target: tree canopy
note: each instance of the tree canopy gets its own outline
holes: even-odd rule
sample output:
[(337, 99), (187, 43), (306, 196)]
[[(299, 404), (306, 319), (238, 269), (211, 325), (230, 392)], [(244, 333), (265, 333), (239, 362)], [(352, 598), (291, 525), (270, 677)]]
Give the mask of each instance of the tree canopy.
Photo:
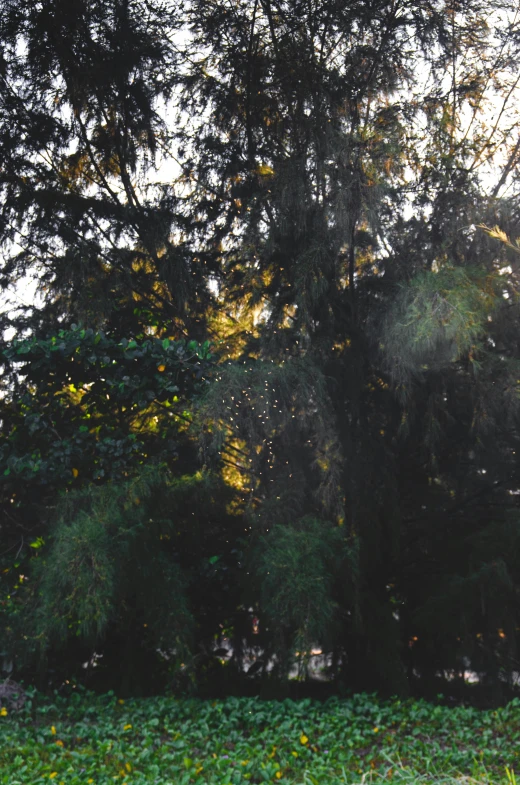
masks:
[[(108, 683), (133, 645), (141, 671), (161, 661), (159, 682), (204, 687), (215, 669), (250, 690), (258, 681), (309, 676), (316, 647), (327, 653), (327, 677), (342, 687), (397, 693), (436, 691), (440, 679), (455, 686), (473, 671), (496, 701), (515, 685), (517, 668), (520, 521), (518, 512), (519, 320), (519, 87), (520, 23), (517, 10), (501, 0), (398, 1), (198, 0), (176, 3), (159, 0), (7, 0), (0, 12), (1, 282), (4, 291), (0, 457), (6, 594), (2, 608), (6, 661), (31, 674), (41, 653), (59, 675), (101, 653)], [(28, 306), (15, 303), (21, 285), (31, 280), (38, 294)]]

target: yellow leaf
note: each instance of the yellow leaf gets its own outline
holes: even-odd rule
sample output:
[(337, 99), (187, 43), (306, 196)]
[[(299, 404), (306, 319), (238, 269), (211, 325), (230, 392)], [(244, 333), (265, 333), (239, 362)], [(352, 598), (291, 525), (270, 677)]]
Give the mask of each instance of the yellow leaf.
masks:
[(132, 767), (130, 763), (126, 762), (125, 765), (126, 770), (129, 772), (133, 771), (132, 770)]
[(4, 707), (3, 706), (0, 710), (0, 716), (2, 716), (4, 717), (8, 715), (7, 709)]
[(57, 772), (52, 772), (49, 776), (50, 779), (52, 779), (56, 777), (57, 776)]
[(373, 730), (374, 733), (378, 733), (379, 732), (379, 728), (378, 727), (374, 727)]
[(118, 699), (118, 703), (122, 705), (126, 702), (122, 699)]
[(305, 734), (301, 734), (303, 735), (300, 738), (300, 742), (302, 745), (306, 745), (307, 744), (309, 740), (307, 736)]
[(94, 782), (95, 781), (91, 778), (89, 778), (87, 782), (89, 784), (87, 785), (92, 785)]
[(270, 176), (274, 175), (274, 170), (268, 165), (264, 164), (260, 164), (255, 171), (256, 171), (256, 173), (262, 176)]
[(51, 727), (51, 734), (54, 735), (56, 734), (56, 728), (53, 724)]
[(166, 366), (162, 364), (157, 367), (157, 370), (162, 373), (163, 372), (165, 371), (166, 367)]
[(281, 771), (277, 771), (275, 776), (276, 776), (277, 779), (281, 779), (283, 775)]
[(125, 731), (131, 729), (132, 729), (132, 725), (130, 724), (126, 724), (124, 727), (124, 729)]
[(57, 746), (64, 747), (64, 742), (60, 740), (58, 740), (55, 742)]
[(296, 758), (298, 757), (298, 753), (296, 751), (292, 751), (291, 754)]
[(76, 478), (78, 477), (79, 473), (78, 469), (77, 468), (73, 468), (72, 471), (73, 477)]
[(493, 228), (488, 231), (489, 236), (500, 240), (503, 242), (509, 242), (509, 239), (506, 233), (497, 225)]

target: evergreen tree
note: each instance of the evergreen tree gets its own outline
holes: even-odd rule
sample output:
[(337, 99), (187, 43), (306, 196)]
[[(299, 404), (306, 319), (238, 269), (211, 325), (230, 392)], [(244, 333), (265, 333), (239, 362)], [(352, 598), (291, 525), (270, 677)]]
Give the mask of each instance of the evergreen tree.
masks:
[[(176, 55), (167, 32), (175, 23), (176, 11), (165, 4), (125, 0), (74, 3), (49, 0), (41, 3), (7, 0), (0, 15), (2, 117), (0, 131), (3, 160), (1, 179), (2, 207), (0, 234), (6, 253), (2, 283), (6, 288), (26, 275), (35, 279), (45, 307), (29, 310), (31, 329), (41, 333), (55, 328), (56, 319), (69, 327), (73, 322), (117, 330), (120, 337), (131, 337), (151, 323), (166, 328), (173, 337), (184, 335), (189, 292), (191, 317), (197, 321), (207, 297), (200, 282), (202, 269), (182, 241), (183, 219), (178, 219), (172, 189), (162, 185), (156, 170), (162, 159), (166, 124), (161, 110), (176, 84)], [(25, 322), (18, 319), (13, 327), (20, 328)]]
[[(278, 540), (277, 529), (312, 517), (344, 526), (343, 557), (330, 597), (340, 608), (332, 649), (349, 685), (395, 691), (407, 690), (405, 678), (463, 671), (466, 663), (487, 673), (496, 684), (514, 666), (516, 609), (512, 596), (514, 562), (509, 539), (499, 541), (505, 580), (494, 585), (478, 541), (491, 538), (514, 511), (516, 418), (516, 283), (502, 256), (474, 226), (488, 216), (514, 214), (513, 202), (496, 199), (515, 169), (517, 150), (507, 135), (517, 119), (514, 20), (495, 3), (493, 13), (505, 12), (505, 20), (491, 35), (486, 8), (477, 3), (418, 4), (406, 9), (393, 3), (315, 4), (269, 1), (228, 5), (194, 4), (182, 107), (190, 117), (179, 136), (186, 148), (186, 174), (193, 179), (197, 209), (205, 220), (204, 243), (214, 248), (222, 269), (221, 298), (232, 303), (236, 326), (232, 359), (208, 398), (207, 416), (222, 422), (220, 441), (244, 449), (243, 482), (251, 525), (251, 559), (263, 565), (265, 586), (276, 563), (291, 563), (302, 539)], [(501, 638), (505, 619), (481, 615), (490, 591), (508, 611), (508, 637)], [(291, 589), (280, 581), (280, 601), (299, 589), (299, 607), (313, 590), (300, 575)], [(287, 549), (266, 563), (262, 544), (269, 535)], [(503, 101), (495, 110), (488, 102), (491, 83)], [(450, 602), (459, 609), (454, 626), (449, 619)]]
[[(110, 341), (210, 337), (221, 359), (197, 411), (204, 464), (231, 489), (226, 511), (220, 506), (207, 548), (174, 552), (171, 583), (183, 587), (195, 628), (203, 626), (205, 593), (192, 594), (182, 569), (193, 563), (229, 566), (223, 606), (213, 606), (212, 639), (232, 638), (234, 663), (242, 670), (256, 640), (266, 663), (275, 654), (283, 676), (296, 656), (303, 676), (314, 643), (330, 651), (333, 676), (352, 687), (406, 693), (409, 688), (435, 689), (435, 679), (476, 669), (498, 697), (516, 668), (517, 609), (518, 257), (513, 243), (518, 231), (518, 28), (506, 2), (424, 0), (404, 5), (388, 0), (355, 3), (248, 0), (178, 4), (127, 2), (61, 4), (55, 0), (26, 5), (10, 0), (1, 14), (3, 105), (2, 236), (6, 249), (5, 286), (29, 271), (41, 281), (43, 304), (13, 324), (36, 340), (47, 339), (58, 321), (102, 328)], [(120, 524), (100, 533), (91, 489), (85, 488), (88, 510), (70, 526), (90, 547), (108, 551)], [(155, 380), (147, 412), (146, 455), (161, 455), (159, 436), (150, 425), (161, 397)], [(73, 562), (61, 512), (54, 517), (56, 558)], [(54, 566), (43, 580), (46, 619), (60, 591)], [(177, 172), (170, 184), (154, 185), (154, 164), (162, 158)], [(108, 620), (121, 583), (111, 571), (111, 594), (97, 597)], [(87, 412), (87, 396), (62, 408), (65, 421)], [(5, 421), (4, 450), (14, 449), (21, 434)], [(99, 410), (100, 427), (112, 426), (113, 404)], [(249, 607), (261, 618), (259, 637), (253, 640)], [(36, 406), (47, 406), (46, 390), (29, 391)], [(71, 618), (87, 619), (97, 611), (70, 609)], [(69, 381), (62, 368), (52, 382), (61, 390)]]

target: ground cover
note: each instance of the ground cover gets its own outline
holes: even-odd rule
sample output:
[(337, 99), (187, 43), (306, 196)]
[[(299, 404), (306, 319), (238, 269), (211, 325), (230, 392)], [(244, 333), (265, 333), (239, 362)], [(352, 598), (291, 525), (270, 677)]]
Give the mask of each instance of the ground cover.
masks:
[(112, 694), (101, 696), (74, 693), (67, 697), (55, 696), (53, 700), (33, 693), (21, 712), (0, 708), (0, 784), (5, 785), (114, 785), (186, 785), (193, 783), (220, 785), (272, 782), (312, 785), (332, 785), (365, 781), (407, 783), (489, 782), (516, 785), (514, 770), (520, 755), (520, 700), (516, 700), (503, 708), (485, 711), (464, 707), (449, 708), (420, 701), (378, 701), (374, 696), (358, 695), (348, 699), (331, 699), (324, 703), (307, 700), (263, 701), (246, 697), (212, 701), (178, 700), (168, 697), (123, 700)]

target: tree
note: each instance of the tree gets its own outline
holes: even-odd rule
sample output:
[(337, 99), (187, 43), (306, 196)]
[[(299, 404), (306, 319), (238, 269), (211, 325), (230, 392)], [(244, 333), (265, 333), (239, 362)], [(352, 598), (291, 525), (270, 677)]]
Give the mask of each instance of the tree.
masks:
[[(498, 225), (508, 236), (518, 237), (517, 23), (506, 3), (420, 1), (410, 6), (387, 0), (354, 3), (247, 0), (231, 3), (193, 2), (173, 8), (154, 2), (79, 3), (73, 20), (55, 0), (33, 7), (10, 2), (2, 17), (6, 111), (16, 123), (4, 122), (4, 240), (10, 253), (6, 283), (28, 268), (42, 275), (43, 305), (14, 323), (21, 336), (47, 341), (56, 319), (102, 328), (114, 348), (133, 336), (153, 347), (141, 357), (146, 384), (125, 385), (122, 369), (99, 386), (98, 419), (110, 439), (115, 409), (100, 402), (109, 382), (137, 408), (144, 389), (153, 392), (145, 432), (133, 458), (163, 455), (163, 443), (150, 425), (162, 402), (161, 372), (146, 363), (159, 362), (160, 341), (184, 336), (213, 342), (220, 357), (211, 383), (196, 405), (204, 465), (225, 481), (230, 497), (203, 558), (235, 559), (214, 636), (232, 638), (236, 664), (243, 669), (251, 639), (247, 608), (268, 620), (257, 637), (265, 665), (274, 654), (285, 676), (296, 653), (322, 642), (331, 654), (332, 674), (347, 686), (405, 693), (411, 688), (436, 690), (435, 679), (476, 669), (498, 695), (515, 668), (517, 609), (518, 287), (515, 251), (477, 227)], [(152, 185), (152, 157), (159, 148), (177, 173), (169, 184)], [(68, 424), (90, 399), (69, 389), (67, 405), (51, 405)], [(36, 410), (48, 400), (45, 386), (35, 393)], [(95, 442), (86, 461), (101, 467)], [(5, 443), (18, 450), (16, 431)], [(56, 384), (73, 384), (60, 371)], [(189, 549), (175, 558), (190, 563)], [(57, 38), (58, 11), (65, 26)]]
[(170, 97), (176, 81), (175, 49), (162, 31), (175, 20), (175, 13), (163, 4), (120, 0), (109, 2), (63, 2), (23, 3), (13, 0), (4, 3), (0, 19), (2, 103), (0, 135), (4, 161), (0, 185), (3, 205), (0, 234), (8, 257), (3, 269), (3, 287), (8, 287), (25, 275), (35, 278), (45, 304), (32, 313), (31, 329), (45, 333), (59, 321), (68, 328), (73, 322), (119, 330), (120, 337), (151, 323), (166, 324), (175, 338), (185, 334), (187, 297), (190, 292), (191, 337), (202, 337), (196, 323), (206, 299), (202, 285), (195, 289), (203, 268), (194, 260), (179, 234), (185, 227), (176, 220), (176, 203), (171, 190), (152, 180), (161, 159), (164, 129), (159, 106)]
[[(193, 180), (198, 214), (206, 216), (205, 243), (214, 248), (222, 270), (222, 301), (234, 303), (235, 332), (230, 364), (211, 393), (206, 416), (218, 419), (229, 443), (244, 449), (243, 486), (249, 497), (252, 561), (266, 536), (277, 540), (277, 528), (313, 517), (345, 527), (342, 566), (329, 590), (341, 610), (332, 649), (348, 684), (402, 692), (413, 678), (464, 670), (468, 661), (498, 686), (513, 667), (516, 646), (513, 542), (516, 488), (516, 276), (500, 252), (474, 226), (498, 213), (515, 222), (515, 201), (496, 198), (514, 174), (518, 151), (512, 131), (516, 118), (516, 23), (497, 2), (494, 40), (480, 3), (415, 3), (413, 9), (388, 2), (341, 5), (269, 1), (228, 5), (193, 4), (182, 107), (190, 117), (179, 136), (186, 149), (185, 175)], [(479, 543), (496, 538), (496, 551), (487, 558)], [(313, 587), (299, 581), (301, 606)], [(456, 600), (456, 622), (450, 625), (447, 610)], [(497, 107), (490, 103), (493, 90), (501, 96)], [(272, 571), (264, 564), (264, 582)], [(245, 316), (255, 314), (253, 328)]]
[(223, 531), (229, 523), (223, 509), (228, 495), (216, 478), (198, 469), (197, 444), (193, 437), (193, 402), (207, 384), (213, 361), (208, 346), (193, 342), (147, 339), (117, 341), (99, 333), (77, 327), (46, 340), (30, 339), (12, 343), (3, 356), (7, 392), (2, 402), (1, 456), (3, 528), (5, 549), (3, 635), (5, 653), (34, 674), (34, 653), (43, 655), (59, 675), (73, 672), (101, 648), (100, 678), (119, 672), (121, 689), (147, 689), (174, 664), (206, 644), (228, 598), (217, 593), (213, 603), (198, 594), (209, 594), (211, 582), (219, 584), (221, 569), (212, 567), (216, 539), (224, 567)]

